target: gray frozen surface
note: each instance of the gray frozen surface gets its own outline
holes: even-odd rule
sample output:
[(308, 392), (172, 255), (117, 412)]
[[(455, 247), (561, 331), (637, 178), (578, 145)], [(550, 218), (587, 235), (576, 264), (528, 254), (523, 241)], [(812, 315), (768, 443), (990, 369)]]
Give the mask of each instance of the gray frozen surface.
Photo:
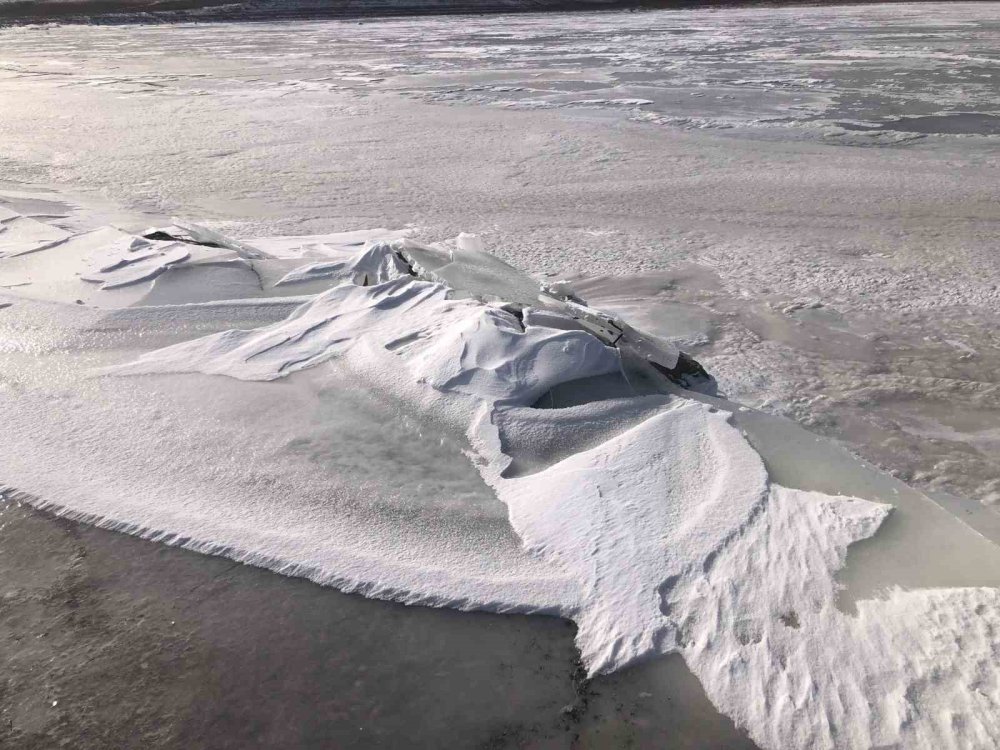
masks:
[(679, 657), (586, 683), (578, 670), (572, 624), (559, 619), (461, 613), (371, 601), (238, 564), (44, 516), (12, 502), (0, 502), (0, 569), (4, 578), (0, 611), (0, 661), (4, 666), (4, 700), (0, 710), (0, 746), (28, 750), (44, 750), (64, 744), (83, 750), (170, 748), (428, 748), (453, 747), (618, 748), (629, 745), (686, 748), (753, 748), (753, 744), (715, 711)]
[[(271, 24), (21, 28), (0, 31), (1, 206), (73, 229), (111, 221), (135, 230), (179, 215), (243, 237), (411, 226), (425, 240), (476, 231), (494, 253), (547, 281), (568, 277), (580, 297), (678, 343), (710, 368), (727, 395), (831, 437), (918, 489), (934, 491), (946, 507), (995, 540), (1000, 481), (998, 457), (1000, 260), (996, 251), (1000, 28), (990, 4), (733, 11)], [(853, 547), (841, 580), (848, 586), (843, 605), (888, 586), (995, 585), (995, 573), (945, 518), (943, 535), (920, 495), (843, 457), (814, 460), (799, 434), (752, 416), (737, 417), (753, 441), (764, 435), (771, 447), (794, 443), (797, 455), (765, 455), (770, 471), (784, 484), (896, 502), (900, 510), (873, 540)], [(285, 316), (291, 304), (277, 303), (184, 318), (175, 312), (92, 314), (81, 333), (98, 352), (118, 345), (122, 330), (138, 330), (159, 346), (228, 326), (250, 327)], [(0, 330), (7, 343), (29, 330), (32, 349), (4, 353), (15, 366), (0, 375), (0, 387), (12, 391), (33, 377), (32, 356), (53, 352), (53, 377), (76, 378), (57, 362), (65, 337), (57, 318), (31, 321), (16, 297), (0, 289)], [(473, 477), (434, 475), (482, 504), (475, 532), (503, 531), (494, 506)], [(291, 446), (295, 460), (351, 471), (349, 452)], [(352, 422), (364, 403), (317, 395), (327, 416)], [(385, 466), (398, 466), (393, 431), (365, 419), (372, 437), (386, 441)], [(460, 445), (420, 446), (419, 457), (448, 462)], [(30, 705), (25, 716), (46, 732), (63, 720)], [(413, 612), (365, 602), (374, 619)], [(315, 443), (335, 446), (341, 436), (316, 424)], [(690, 736), (702, 741), (718, 719), (705, 719)], [(480, 617), (454, 640), (478, 640)], [(296, 624), (305, 644), (321, 637)], [(283, 656), (254, 660), (276, 670)], [(259, 603), (243, 599), (232, 608), (252, 611)], [(237, 716), (254, 704), (252, 696), (232, 709)], [(414, 481), (412, 465), (391, 479)], [(138, 414), (157, 411), (136, 396)], [(268, 642), (262, 624), (247, 635)], [(499, 549), (515, 546), (495, 532)], [(169, 580), (156, 597), (171, 599)]]

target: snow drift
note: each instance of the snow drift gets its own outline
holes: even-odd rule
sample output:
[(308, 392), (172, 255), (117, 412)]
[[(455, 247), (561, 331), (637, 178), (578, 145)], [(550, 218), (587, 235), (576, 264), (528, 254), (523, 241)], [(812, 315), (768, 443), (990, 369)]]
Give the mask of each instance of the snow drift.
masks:
[[(48, 301), (84, 286), (149, 313), (196, 317), (216, 307), (183, 300), (186, 286), (168, 279), (232, 269), (248, 278), (230, 289), (235, 301), (296, 293), (298, 306), (255, 325), (217, 330), (137, 353), (134, 341), (125, 361), (111, 361), (86, 382), (125, 427), (89, 425), (93, 411), (56, 410), (26, 389), (21, 406), (6, 405), (16, 431), (35, 436), (61, 418), (67, 439), (45, 440), (1, 453), (8, 482), (37, 493), (55, 511), (130, 532), (231, 557), (380, 598), (458, 608), (559, 614), (575, 620), (582, 661), (591, 675), (663, 654), (681, 653), (714, 702), (765, 748), (986, 747), (1000, 738), (998, 590), (979, 588), (889, 592), (884, 598), (861, 601), (855, 617), (837, 609), (835, 573), (844, 565), (848, 544), (873, 536), (890, 511), (887, 505), (784, 488), (770, 482), (764, 463), (717, 402), (701, 399), (688, 386), (711, 392), (712, 380), (676, 349), (588, 306), (559, 284), (545, 288), (484, 252), (476, 238), (464, 234), (451, 244), (423, 245), (399, 237), (319, 254), (287, 249), (290, 241), (235, 243), (173, 229), (133, 239), (100, 235), (0, 261), (0, 273), (36, 274), (25, 295)], [(324, 474), (289, 460), (271, 461), (264, 447), (276, 432), (289, 444), (314, 441), (317, 417), (278, 384), (304, 383), (342, 399), (354, 391), (375, 395), (368, 416), (400, 403), (421, 437), (457, 445), (453, 455), (485, 484), (487, 497), (435, 508), (434, 524), (465, 518), (455, 534), (475, 539), (497, 499), (513, 535), (509, 540), (448, 546), (417, 523), (363, 505), (348, 482), (334, 496)], [(210, 387), (200, 375), (213, 375), (214, 399), (262, 398), (235, 423), (213, 415), (184, 471), (172, 460), (148, 459), (171, 430), (134, 419), (149, 407), (140, 400), (177, 389), (212, 415), (223, 409), (191, 391)], [(260, 441), (252, 456), (238, 455), (234, 466), (207, 466), (243, 429)], [(90, 472), (37, 477), (38, 461), (90, 464)], [(360, 443), (360, 463), (377, 487), (382, 460), (374, 443)], [(91, 270), (77, 279), (44, 258), (59, 250)], [(166, 308), (146, 305), (157, 289), (170, 289)], [(127, 413), (116, 400), (118, 390), (136, 389)]]

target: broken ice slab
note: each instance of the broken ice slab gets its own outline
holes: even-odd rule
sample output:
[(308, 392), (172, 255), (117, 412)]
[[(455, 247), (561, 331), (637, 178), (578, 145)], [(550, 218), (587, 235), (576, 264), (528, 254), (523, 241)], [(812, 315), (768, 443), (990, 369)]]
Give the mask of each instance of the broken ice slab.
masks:
[(180, 221), (175, 219), (173, 225), (168, 227), (150, 229), (143, 233), (143, 237), (150, 239), (182, 242), (188, 244), (216, 248), (223, 248), (231, 250), (244, 259), (261, 259), (269, 256), (250, 244), (230, 237), (203, 226), (189, 222)]
[(173, 265), (184, 262), (190, 258), (190, 251), (180, 243), (161, 244), (157, 247), (144, 248), (130, 257), (120, 256), (118, 261), (107, 270), (96, 269), (81, 276), (83, 280), (101, 284), (101, 289), (113, 289), (153, 279)]
[(378, 243), (355, 254), (346, 260), (314, 263), (299, 267), (289, 272), (277, 282), (275, 286), (295, 284), (325, 279), (333, 279), (346, 281), (363, 286), (379, 283), (411, 274), (411, 268), (399, 254), (384, 246), (384, 243)]
[(524, 307), (538, 305), (540, 290), (538, 282), (526, 274), (483, 250), (480, 239), (472, 235), (462, 234), (452, 242), (424, 245), (407, 239), (397, 245), (398, 250), (410, 265), (418, 277), (443, 283), (460, 294), (485, 300), (501, 302)]
[(452, 288), (456, 296), (466, 296), (499, 303), (506, 309), (521, 317), (524, 324), (544, 325), (567, 330), (584, 330), (621, 352), (624, 373), (638, 393), (663, 392), (663, 378), (681, 387), (715, 393), (715, 381), (692, 357), (683, 354), (672, 342), (639, 331), (618, 318), (588, 306), (574, 294), (568, 285), (543, 286), (526, 274), (485, 251), (478, 237), (462, 234), (452, 242), (423, 245), (407, 239), (392, 246), (408, 263), (417, 277), (440, 282)]
[(103, 273), (110, 272), (125, 265), (153, 257), (159, 253), (161, 248), (142, 238), (134, 237), (126, 237), (114, 243), (106, 252), (94, 257), (92, 261), (92, 267), (90, 273)]
[(63, 241), (70, 237), (70, 233), (58, 227), (17, 214), (7, 209), (2, 209), (3, 213), (0, 213), (0, 258), (13, 257), (30, 253), (47, 248)]

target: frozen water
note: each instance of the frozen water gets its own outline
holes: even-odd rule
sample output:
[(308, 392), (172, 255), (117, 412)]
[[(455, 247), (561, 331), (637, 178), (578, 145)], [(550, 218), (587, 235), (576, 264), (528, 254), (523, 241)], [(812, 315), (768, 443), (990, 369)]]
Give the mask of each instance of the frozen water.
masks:
[[(681, 653), (714, 702), (766, 747), (977, 746), (998, 736), (996, 663), (990, 633), (996, 626), (998, 588), (948, 588), (857, 599), (854, 617), (839, 609), (835, 574), (844, 567), (848, 544), (873, 537), (891, 509), (886, 504), (781, 487), (728, 413), (735, 405), (682, 391), (659, 370), (659, 394), (635, 395), (629, 361), (656, 351), (624, 320), (614, 342), (581, 324), (584, 304), (557, 297), (558, 284), (512, 302), (484, 291), (492, 277), (501, 289), (529, 295), (529, 278), (488, 257), (477, 237), (461, 234), (454, 243), (423, 247), (407, 240), (371, 243), (343, 261), (328, 288), (269, 326), (221, 330), (149, 351), (139, 327), (103, 353), (86, 337), (101, 317), (87, 307), (61, 326), (65, 340), (35, 351), (35, 365), (21, 375), (22, 352), (9, 352), (4, 414), (13, 439), (1, 449), (6, 481), (30, 490), (41, 507), (100, 525), (256, 564), (371, 596), (457, 608), (561, 614), (575, 620), (582, 661), (591, 674), (612, 671), (655, 655)], [(20, 299), (11, 339), (34, 337), (32, 321), (48, 315), (28, 289)], [(95, 262), (115, 268), (144, 243), (120, 238)], [(138, 305), (134, 314), (154, 325), (159, 308)], [(176, 260), (193, 275), (219, 266)], [(213, 307), (187, 303), (180, 310), (195, 317)], [(991, 545), (977, 553), (979, 562), (998, 555)], [(264, 263), (225, 249), (240, 263)], [(38, 462), (60, 469), (37, 476)], [(63, 259), (93, 265), (91, 255)], [(149, 292), (157, 280), (135, 280)], [(39, 260), (57, 247), (31, 253)]]
[[(0, 341), (4, 476), (66, 514), (378, 596), (454, 607), (562, 613), (580, 623), (580, 652), (593, 672), (670, 651), (681, 653), (715, 702), (766, 747), (987, 747), (997, 740), (995, 621), (1000, 559), (984, 514), (938, 495), (962, 522), (918, 491), (943, 489), (996, 503), (997, 300), (995, 135), (997, 23), (988, 4), (839, 8), (313, 23), (16, 29), (0, 30), (4, 180), (13, 196), (0, 216)], [(644, 355), (671, 371), (680, 346), (708, 365), (725, 394), (835, 437), (918, 487), (908, 487), (783, 420), (678, 389)], [(149, 241), (183, 243), (191, 257), (114, 289), (76, 275), (114, 273), (153, 258), (108, 258), (154, 225)], [(491, 259), (473, 238), (431, 242), (475, 230), (499, 256)], [(81, 136), (65, 148), (66, 112)], [(28, 197), (25, 183), (58, 188)], [(685, 507), (690, 527), (667, 513)]]
[[(338, 21), (261, 25), (103, 28), (50, 30), (43, 41), (31, 33), (5, 32), (5, 49), (28, 59), (7, 68), (8, 75), (56, 77), (62, 87), (92, 86), (146, 97), (229, 88), (235, 94), (244, 86), (279, 96), (330, 91), (395, 91), (427, 101), (488, 104), (518, 108), (609, 108), (647, 121), (693, 129), (750, 128), (765, 131), (764, 137), (813, 137), (851, 144), (906, 142), (907, 138), (872, 140), (866, 133), (995, 134), (998, 23), (981, 5), (942, 5), (866, 7), (864, 15), (843, 8), (733, 9), (708, 16), (697, 11), (566, 16), (556, 22), (549, 16), (368, 20), (362, 25)], [(87, 77), (67, 69), (70, 57), (142, 55), (183, 38), (185, 48), (213, 58), (212, 74), (174, 60), (175, 70), (118, 69)], [(229, 48), (239, 53), (236, 61), (220, 62)], [(250, 46), (239, 37), (247, 30), (255, 37)]]

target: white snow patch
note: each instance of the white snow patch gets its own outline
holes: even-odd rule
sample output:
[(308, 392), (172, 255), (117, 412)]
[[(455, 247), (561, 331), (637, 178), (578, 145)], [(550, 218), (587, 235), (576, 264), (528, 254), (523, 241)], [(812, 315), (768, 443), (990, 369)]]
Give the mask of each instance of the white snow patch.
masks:
[(191, 256), (189, 247), (179, 243), (144, 243), (134, 238), (130, 238), (121, 245), (94, 261), (94, 267), (82, 276), (83, 280), (101, 284), (101, 289), (113, 289), (153, 279), (172, 266), (188, 260)]
[(884, 599), (860, 601), (856, 618), (837, 610), (835, 572), (843, 566), (848, 544), (872, 536), (890, 510), (888, 506), (773, 486), (764, 512), (723, 550), (704, 577), (677, 587), (667, 602), (679, 625), (681, 651), (715, 705), (749, 729), (754, 740), (767, 748), (970, 748), (994, 746), (1000, 734), (1000, 640), (1000, 591), (978, 588), (908, 591), (894, 590)]
[[(848, 544), (874, 534), (890, 509), (867, 501), (789, 490), (769, 483), (762, 460), (720, 410), (677, 394), (635, 400), (635, 410), (585, 400), (547, 423), (537, 418), (536, 402), (555, 387), (607, 376), (628, 383), (629, 360), (660, 356), (657, 341), (623, 326), (620, 347), (583, 319), (594, 312), (553, 298), (549, 307), (538, 288), (483, 251), (478, 239), (464, 235), (452, 245), (422, 246), (404, 241), (374, 243), (325, 270), (338, 285), (309, 300), (282, 322), (250, 330), (227, 330), (160, 349), (111, 370), (115, 375), (202, 373), (266, 382), (309, 368), (334, 389), (354, 381), (372, 393), (402, 402), (428, 421), (465, 434), (470, 462), (504, 505), (524, 550), (494, 563), (495, 548), (443, 554), (433, 538), (403, 546), (369, 540), (395, 527), (339, 528), (335, 513), (292, 507), (292, 500), (251, 491), (242, 512), (239, 482), (227, 487), (228, 517), (212, 512), (221, 494), (201, 491), (162, 460), (134, 476), (115, 472), (114, 491), (102, 490), (101, 476), (64, 486), (51, 477), (34, 481), (53, 501), (52, 510), (160, 540), (233, 557), (372, 596), (467, 609), (556, 613), (576, 620), (582, 660), (592, 675), (658, 655), (681, 652), (712, 700), (764, 748), (845, 748), (896, 745), (919, 748), (988, 746), (1000, 736), (999, 598), (994, 588), (892, 592), (884, 599), (859, 602), (857, 618), (837, 610), (835, 572), (843, 566)], [(107, 232), (82, 244), (72, 256), (102, 248), (93, 275), (104, 283), (120, 284), (182, 251), (169, 242), (152, 257), (146, 244), (124, 239), (109, 249)], [(18, 481), (29, 482), (24, 462), (8, 461), (5, 470)], [(64, 449), (58, 439), (38, 445), (53, 464)], [(515, 443), (528, 470), (511, 473)], [(553, 451), (545, 444), (556, 433), (568, 440)], [(519, 311), (503, 304), (506, 296), (524, 306)], [(589, 441), (567, 451), (577, 436)], [(175, 439), (165, 426), (160, 440)]]

